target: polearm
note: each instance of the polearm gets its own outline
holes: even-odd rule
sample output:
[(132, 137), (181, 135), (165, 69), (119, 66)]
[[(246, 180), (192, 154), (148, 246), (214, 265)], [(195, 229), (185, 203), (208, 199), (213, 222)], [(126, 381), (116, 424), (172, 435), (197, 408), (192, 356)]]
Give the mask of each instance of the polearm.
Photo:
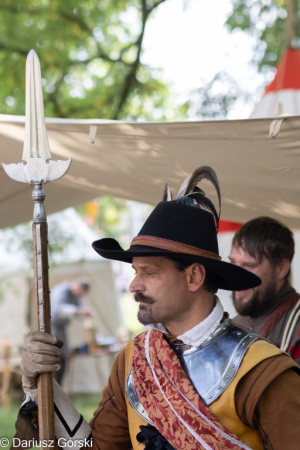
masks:
[[(45, 193), (42, 187), (43, 183), (54, 181), (64, 176), (71, 164), (71, 159), (64, 161), (52, 161), (45, 123), (40, 64), (37, 54), (32, 49), (28, 55), (26, 65), (26, 103), (25, 126), (25, 135), (22, 160), (26, 163), (8, 164), (3, 164), (3, 168), (10, 178), (20, 182), (34, 184), (34, 189), (32, 195), (34, 202), (33, 223), (32, 227), (33, 241), (35, 315), (36, 329), (43, 332), (51, 333), (51, 321), (48, 270), (48, 259), (47, 220), (44, 205)], [(38, 384), (38, 405), (39, 435), (40, 439), (49, 442), (54, 439), (54, 412), (53, 397), (52, 374), (48, 373), (39, 375)]]

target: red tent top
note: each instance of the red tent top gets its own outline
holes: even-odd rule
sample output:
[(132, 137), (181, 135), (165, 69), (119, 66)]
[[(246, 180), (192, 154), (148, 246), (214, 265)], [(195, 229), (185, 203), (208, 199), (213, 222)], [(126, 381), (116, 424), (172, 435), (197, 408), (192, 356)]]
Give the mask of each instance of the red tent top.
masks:
[(220, 220), (219, 225), (219, 232), (234, 232), (239, 229), (242, 225), (242, 223), (232, 222), (230, 221)]
[(285, 52), (283, 56), (277, 66), (277, 71), (274, 79), (265, 89), (265, 93), (277, 91), (287, 89), (300, 89), (300, 52), (296, 49), (292, 48), (288, 48)]

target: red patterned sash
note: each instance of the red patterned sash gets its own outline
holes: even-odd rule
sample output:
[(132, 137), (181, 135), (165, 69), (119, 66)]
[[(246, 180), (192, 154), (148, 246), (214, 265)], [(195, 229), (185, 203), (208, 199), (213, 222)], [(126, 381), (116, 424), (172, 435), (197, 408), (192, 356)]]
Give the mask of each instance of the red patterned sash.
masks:
[(203, 449), (208, 450), (251, 449), (223, 426), (210, 412), (196, 391), (183, 370), (177, 357), (164, 338), (161, 332), (152, 329), (137, 336), (134, 340), (134, 347), (132, 369), (134, 384), (142, 404), (156, 428), (175, 449), (190, 450), (196, 450)]

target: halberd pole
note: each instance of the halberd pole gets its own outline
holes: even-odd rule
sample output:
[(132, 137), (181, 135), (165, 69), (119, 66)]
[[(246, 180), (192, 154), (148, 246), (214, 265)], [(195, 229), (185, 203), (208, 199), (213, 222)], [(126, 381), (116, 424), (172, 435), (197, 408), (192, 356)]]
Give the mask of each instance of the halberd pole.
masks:
[[(48, 237), (47, 220), (44, 206), (45, 194), (43, 187), (43, 183), (54, 181), (64, 176), (71, 164), (71, 159), (64, 161), (52, 161), (45, 123), (40, 64), (37, 54), (32, 49), (28, 55), (26, 65), (26, 100), (25, 135), (22, 160), (27, 164), (22, 163), (2, 164), (5, 171), (13, 180), (34, 185), (32, 196), (34, 203), (33, 222), (32, 226), (33, 244), (34, 275), (35, 317), (36, 330), (44, 332), (51, 333), (51, 316), (48, 269)], [(38, 384), (38, 403), (39, 439), (50, 443), (55, 437), (54, 426), (54, 410), (52, 376), (51, 372), (39, 375)]]

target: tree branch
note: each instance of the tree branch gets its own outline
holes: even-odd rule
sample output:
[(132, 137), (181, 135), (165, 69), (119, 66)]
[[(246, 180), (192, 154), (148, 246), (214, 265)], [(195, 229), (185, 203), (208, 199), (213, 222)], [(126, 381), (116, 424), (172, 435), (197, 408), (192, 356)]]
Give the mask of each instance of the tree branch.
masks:
[(165, 2), (167, 0), (159, 0), (153, 4), (151, 9), (150, 10), (151, 12), (161, 4)]
[(136, 42), (137, 52), (136, 58), (132, 65), (131, 69), (127, 75), (124, 82), (123, 89), (120, 96), (120, 100), (118, 104), (117, 110), (113, 118), (115, 120), (117, 120), (122, 109), (127, 99), (133, 85), (136, 80), (136, 74), (138, 69), (140, 65), (140, 58), (142, 47), (143, 40), (145, 32), (146, 23), (150, 14), (153, 10), (153, 9), (166, 0), (160, 0), (154, 5), (149, 9), (147, 5), (147, 0), (141, 0), (142, 12), (142, 25), (140, 34)]
[(28, 49), (24, 50), (18, 47), (15, 47), (9, 44), (6, 44), (2, 42), (0, 42), (0, 49), (5, 50), (12, 52), (14, 52), (24, 56), (27, 57), (28, 53)]

